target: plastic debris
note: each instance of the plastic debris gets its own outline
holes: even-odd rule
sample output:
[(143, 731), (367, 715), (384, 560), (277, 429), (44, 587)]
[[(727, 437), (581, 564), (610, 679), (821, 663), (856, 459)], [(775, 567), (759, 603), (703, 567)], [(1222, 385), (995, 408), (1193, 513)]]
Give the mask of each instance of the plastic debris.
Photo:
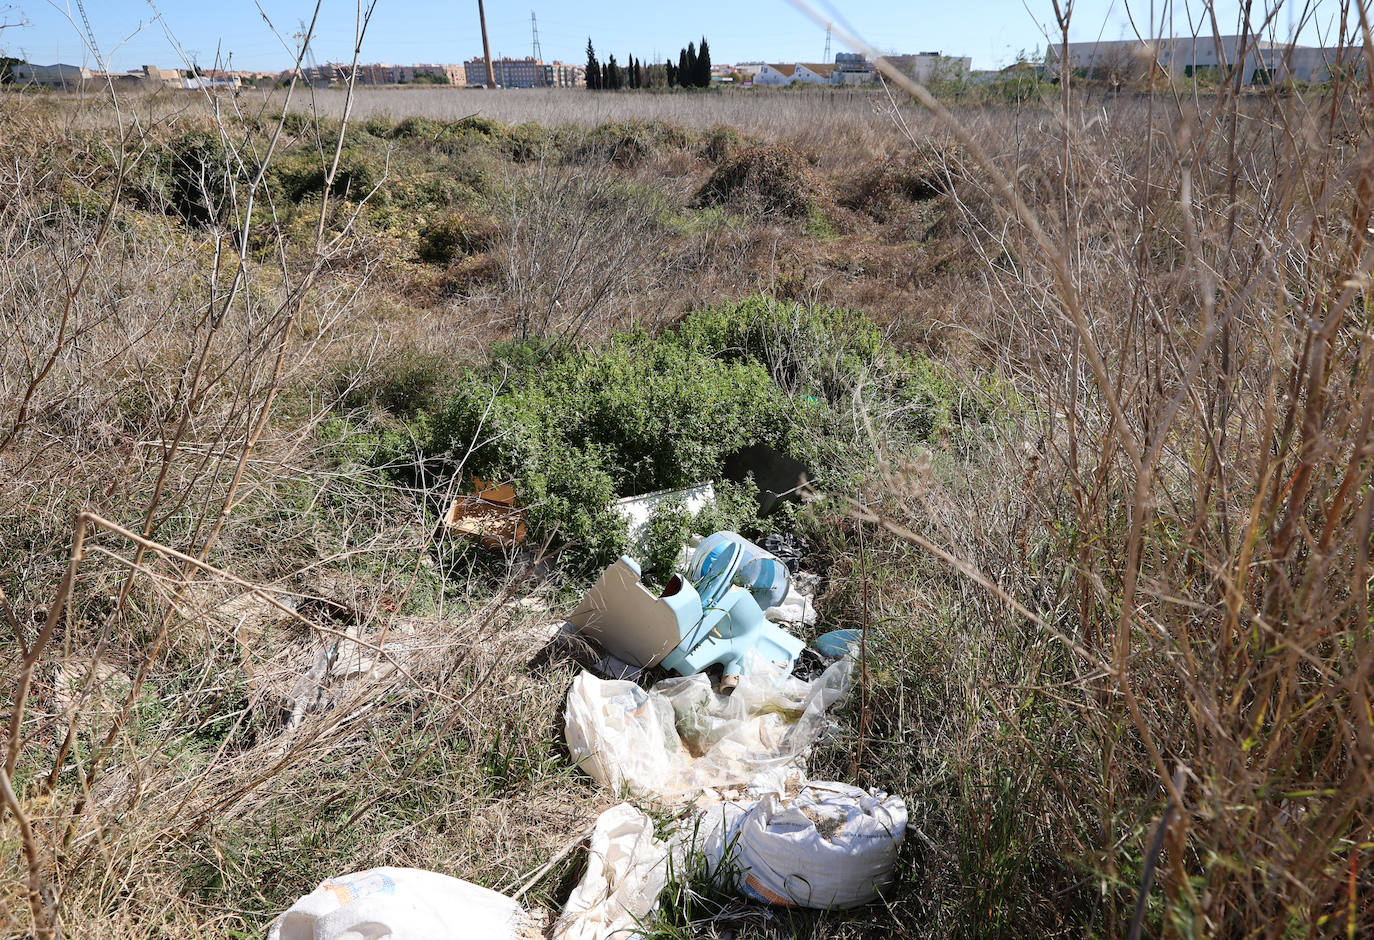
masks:
[(693, 487), (674, 490), (670, 489), (624, 498), (614, 504), (614, 510), (626, 520), (630, 545), (640, 547), (645, 544), (651, 521), (661, 506), (671, 501), (680, 501), (687, 512), (694, 516), (716, 500), (713, 484), (709, 482)]
[(520, 937), (525, 913), (519, 904), (499, 893), (452, 877), (420, 869), (384, 867), (328, 879), (278, 917), (268, 930), (267, 940), (430, 940), (441, 937), (451, 940), (505, 940)]
[(818, 618), (811, 596), (800, 592), (796, 587), (792, 587), (780, 603), (765, 610), (765, 616), (770, 622), (786, 624), (814, 625)]
[(642, 585), (639, 563), (625, 556), (608, 568), (568, 619), (586, 638), (597, 642), (610, 657), (632, 667), (647, 667), (660, 664), (682, 675), (693, 675), (717, 664), (722, 667), (722, 690), (732, 689), (754, 660), (777, 663), (787, 673), (805, 644), (768, 622), (751, 592), (732, 584), (742, 561), (741, 547), (726, 539), (704, 564), (694, 582), (675, 575), (658, 597)]
[(754, 803), (731, 802), (708, 808), (699, 817), (694, 831), (680, 835), (673, 850), (679, 861), (695, 851), (704, 855), (710, 872), (728, 886), (751, 898), (776, 905), (816, 908), (851, 908), (872, 902), (891, 882), (908, 820), (903, 799), (841, 783), (815, 781), (807, 784), (793, 799), (770, 792)]
[(790, 583), (790, 572), (783, 561), (754, 543), (731, 531), (720, 531), (702, 540), (692, 553), (688, 574), (693, 581), (700, 581), (715, 562), (722, 557), (727, 545), (737, 545), (740, 561), (737, 582), (752, 594), (762, 609), (777, 605), (787, 596)]
[(862, 641), (862, 630), (852, 628), (835, 630), (822, 635), (815, 640), (812, 647), (823, 656), (830, 659), (837, 659), (848, 654), (850, 650)]
[(734, 787), (778, 791), (804, 781), (804, 763), (811, 747), (832, 722), (827, 713), (849, 690), (853, 660), (845, 658), (827, 668), (818, 679), (808, 682), (785, 675), (772, 664), (756, 663), (730, 696), (714, 692), (706, 675), (666, 679), (647, 691), (630, 681), (600, 680), (584, 671), (569, 690), (565, 715), (566, 740), (572, 757), (597, 782), (618, 793), (623, 788), (640, 797), (685, 803), (699, 794)]
[(766, 536), (761, 540), (760, 544), (763, 549), (783, 561), (794, 576), (801, 571), (801, 563), (809, 553), (809, 548), (800, 537), (792, 534), (774, 533)]
[(653, 822), (647, 815), (623, 802), (605, 812), (597, 820), (591, 838), (586, 873), (569, 898), (553, 934), (559, 940), (603, 940), (607, 938), (636, 936), (639, 928), (653, 911), (666, 881), (668, 845), (655, 837)]

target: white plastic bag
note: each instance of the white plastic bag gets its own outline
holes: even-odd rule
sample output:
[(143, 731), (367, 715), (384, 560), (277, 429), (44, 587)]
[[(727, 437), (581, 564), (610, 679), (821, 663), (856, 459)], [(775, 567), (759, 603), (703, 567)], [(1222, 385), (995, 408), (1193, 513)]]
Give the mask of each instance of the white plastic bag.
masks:
[(782, 624), (799, 624), (810, 626), (815, 624), (818, 616), (811, 595), (803, 593), (794, 585), (790, 585), (785, 597), (776, 605), (766, 609), (765, 616), (769, 621)]
[(903, 799), (877, 791), (868, 791), (842, 783), (809, 782), (793, 800), (767, 793), (755, 804), (725, 803), (710, 808), (699, 815), (695, 831), (682, 836), (674, 850), (676, 863), (685, 865), (692, 852), (702, 853), (711, 873), (746, 896), (772, 904), (816, 908), (848, 908), (870, 903), (891, 880), (908, 819)]
[(277, 918), (268, 931), (268, 940), (430, 940), (441, 937), (451, 940), (508, 940), (516, 937), (524, 910), (514, 901), (498, 893), (449, 876), (418, 869), (382, 867), (326, 880)]
[(654, 910), (666, 880), (667, 845), (654, 836), (652, 819), (638, 810), (623, 803), (603, 813), (598, 819), (592, 834), (586, 874), (570, 896), (555, 932), (556, 940), (607, 940), (618, 937), (633, 938)]
[(600, 680), (584, 671), (574, 681), (568, 695), (565, 713), (565, 734), (570, 753), (575, 761), (599, 783), (618, 793), (624, 787), (634, 794), (650, 796), (658, 793), (664, 782), (675, 779), (685, 758), (673, 724), (673, 707), (660, 696), (653, 695), (632, 682), (621, 680)]
[(572, 758), (598, 782), (618, 792), (624, 786), (637, 796), (684, 802), (703, 791), (726, 787), (750, 787), (756, 790), (781, 790), (787, 781), (798, 785), (804, 778), (804, 763), (811, 746), (831, 721), (826, 712), (848, 691), (853, 661), (847, 657), (830, 666), (823, 675), (810, 683), (785, 675), (774, 664), (756, 661), (730, 697), (714, 692), (706, 675), (664, 680), (647, 692), (629, 681), (599, 680), (585, 672), (572, 683), (565, 714), (566, 738)]

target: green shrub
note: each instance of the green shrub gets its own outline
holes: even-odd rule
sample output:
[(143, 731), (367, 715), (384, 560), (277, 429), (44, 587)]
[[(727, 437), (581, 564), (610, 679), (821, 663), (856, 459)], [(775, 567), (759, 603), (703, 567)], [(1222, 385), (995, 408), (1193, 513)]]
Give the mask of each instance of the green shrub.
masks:
[[(217, 134), (209, 131), (191, 131), (155, 148), (148, 158), (139, 164), (140, 173), (130, 184), (130, 191), (138, 208), (178, 216), (189, 225), (203, 225), (222, 219), (229, 208), (227, 201), (230, 190), (230, 180), (241, 171)], [(252, 168), (244, 168), (250, 175)]]
[(421, 139), (436, 140), (446, 131), (448, 125), (444, 122), (419, 116), (410, 116), (397, 123), (392, 130), (390, 136), (397, 139), (417, 138)]
[(451, 383), (451, 357), (405, 353), (378, 364), (369, 364), (367, 368), (341, 382), (339, 388), (344, 409), (361, 409), (382, 411), (399, 418), (410, 418), (419, 413), (432, 411), (441, 404)]
[(506, 155), (515, 163), (529, 163), (545, 158), (556, 158), (561, 156), (569, 146), (569, 132), (562, 129), (551, 129), (535, 123), (528, 122), (511, 127), (504, 140)]
[(640, 560), (644, 578), (647, 583), (662, 588), (673, 574), (674, 565), (693, 528), (693, 517), (681, 500), (674, 500), (660, 507), (650, 520)]
[[(322, 193), (325, 186), (327, 165), (322, 162), (318, 153), (308, 148), (299, 148), (282, 155), (273, 161), (269, 174), (273, 186), (293, 203), (299, 203), (312, 196)], [(359, 200), (368, 195), (383, 179), (386, 169), (385, 158), (370, 147), (353, 146), (344, 148), (340, 154), (339, 166), (330, 189), (331, 196)]]
[(595, 158), (606, 159), (618, 166), (628, 168), (639, 164), (659, 148), (682, 149), (692, 145), (692, 134), (679, 126), (659, 121), (626, 120), (609, 122), (598, 125), (587, 132), (577, 147), (569, 155), (579, 161)]
[[(611, 507), (616, 498), (716, 481), (717, 503), (691, 518), (663, 511), (648, 564), (657, 577), (691, 529), (704, 534), (724, 529), (756, 533), (769, 528), (755, 519), (756, 488), (721, 480), (725, 456), (744, 445), (762, 443), (806, 461), (827, 484), (845, 486), (872, 472), (872, 444), (853, 414), (854, 398), (896, 416), (890, 434), (904, 448), (950, 425), (952, 388), (935, 366), (895, 354), (869, 320), (851, 311), (806, 307), (757, 298), (689, 315), (674, 330), (653, 339), (641, 332), (616, 335), (599, 350), (568, 350), (531, 342), (494, 344), (488, 364), (463, 370), (433, 396), (435, 362), (421, 361), (394, 370), (354, 404), (380, 406), (404, 422), (379, 423), (377, 461), (399, 474), (417, 473), (412, 455), (420, 453), (418, 473), (433, 482), (458, 472), (514, 483), (535, 536), (575, 543), (562, 557), (572, 572), (593, 573), (626, 549), (626, 525)], [(407, 412), (405, 402), (428, 397), (428, 403)], [(787, 525), (787, 514), (769, 522)]]
[(736, 157), (744, 146), (744, 142), (739, 133), (733, 128), (718, 125), (706, 132), (705, 139), (702, 149), (702, 156), (715, 165)]

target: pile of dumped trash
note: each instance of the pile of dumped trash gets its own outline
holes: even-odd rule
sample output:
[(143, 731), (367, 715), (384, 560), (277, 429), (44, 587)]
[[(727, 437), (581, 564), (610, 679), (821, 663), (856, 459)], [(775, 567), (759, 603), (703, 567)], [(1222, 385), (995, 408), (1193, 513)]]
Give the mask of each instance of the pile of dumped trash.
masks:
[[(661, 839), (649, 814), (625, 801), (602, 813), (591, 832), (587, 868), (553, 930), (558, 940), (593, 940), (635, 936), (651, 918), (671, 873), (691, 870), (695, 860), (723, 887), (766, 904), (826, 909), (856, 907), (873, 901), (891, 881), (908, 820), (902, 798), (807, 776), (806, 762), (813, 745), (834, 724), (828, 713), (850, 690), (856, 631), (835, 631), (816, 640), (811, 651), (790, 631), (816, 622), (812, 598), (799, 590), (784, 557), (727, 531), (690, 544), (663, 592), (646, 589), (637, 562), (625, 556), (608, 568), (560, 630), (596, 645), (601, 659), (575, 679), (566, 697), (565, 732), (570, 755), (597, 783), (652, 810), (673, 810), (680, 822)], [(379, 868), (324, 882), (273, 922), (268, 940), (353, 940), (359, 938), (513, 938), (539, 935), (517, 900), (428, 870)], [(677, 673), (646, 688), (635, 682), (653, 668)], [(794, 674), (804, 656), (812, 678)]]

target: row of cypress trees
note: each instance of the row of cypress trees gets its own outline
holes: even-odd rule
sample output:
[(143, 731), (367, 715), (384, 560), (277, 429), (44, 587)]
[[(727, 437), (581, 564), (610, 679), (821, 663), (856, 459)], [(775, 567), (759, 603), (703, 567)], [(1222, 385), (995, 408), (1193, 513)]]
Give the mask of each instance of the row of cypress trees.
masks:
[(625, 65), (619, 64), (613, 54), (604, 63), (598, 59), (590, 36), (587, 44), (586, 87), (590, 90), (606, 90), (637, 89), (658, 86), (692, 88), (709, 86), (711, 81), (711, 62), (708, 41), (703, 35), (699, 49), (692, 41), (680, 52), (676, 64), (670, 58), (660, 66), (646, 65), (632, 54)]

